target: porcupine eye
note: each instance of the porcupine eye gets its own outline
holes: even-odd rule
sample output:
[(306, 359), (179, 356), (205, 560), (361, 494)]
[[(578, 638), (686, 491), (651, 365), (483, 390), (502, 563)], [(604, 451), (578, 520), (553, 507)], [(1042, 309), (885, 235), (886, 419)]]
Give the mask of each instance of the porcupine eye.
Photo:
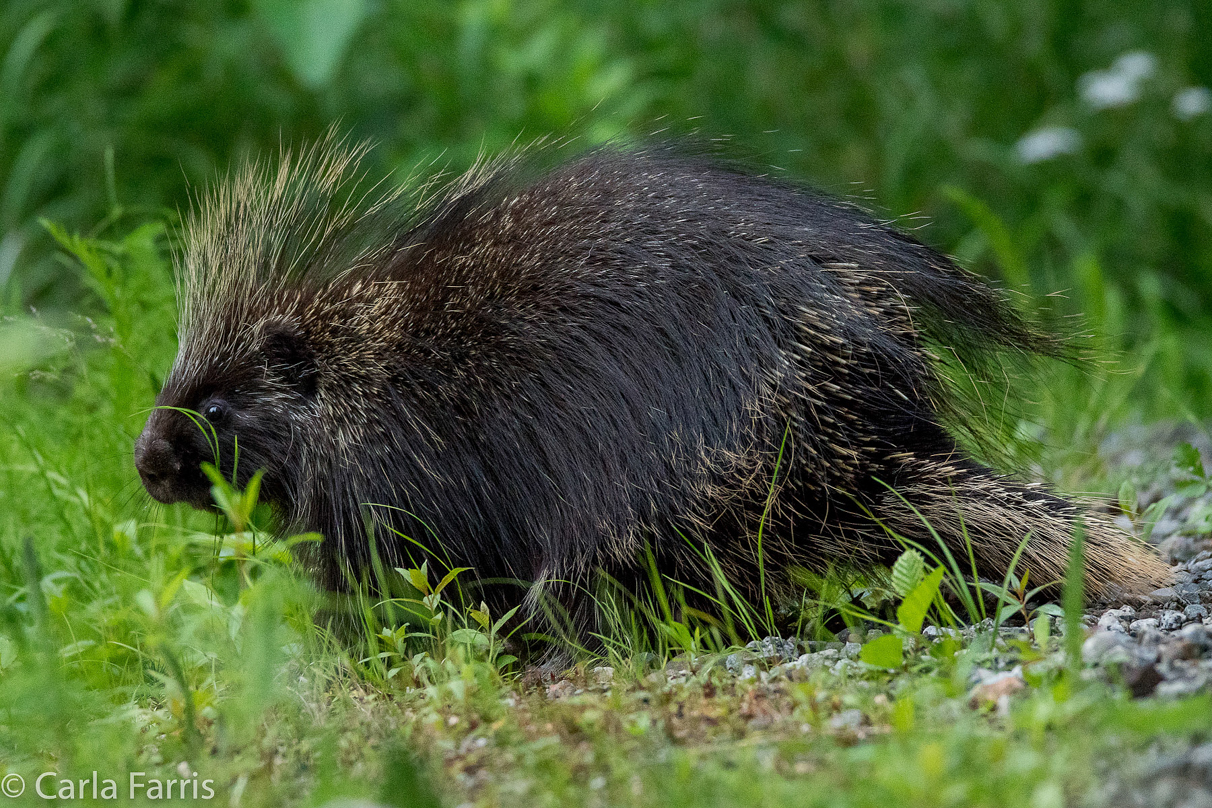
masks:
[(210, 424), (215, 425), (219, 424), (226, 418), (228, 411), (227, 405), (223, 402), (219, 401), (212, 401), (203, 406), (202, 415)]

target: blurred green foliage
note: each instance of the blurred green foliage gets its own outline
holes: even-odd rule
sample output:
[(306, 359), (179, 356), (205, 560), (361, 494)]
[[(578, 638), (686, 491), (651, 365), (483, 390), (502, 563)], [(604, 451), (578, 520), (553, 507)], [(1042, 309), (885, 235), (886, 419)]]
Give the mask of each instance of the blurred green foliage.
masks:
[[(679, 742), (647, 740), (648, 700), (627, 726), (613, 719), (566, 742), (548, 728), (527, 744), (528, 709), (505, 711), (497, 617), (474, 610), (432, 637), (409, 626), (376, 626), (352, 649), (316, 626), (317, 597), (278, 545), (239, 519), (147, 505), (130, 460), (131, 446), (173, 353), (173, 288), (169, 257), (179, 209), (237, 158), (320, 136), (334, 121), (354, 136), (378, 141), (370, 171), (461, 170), (478, 156), (552, 133), (586, 144), (684, 134), (717, 143), (723, 153), (856, 199), (907, 227), (933, 222), (918, 235), (1034, 299), (1066, 289), (1051, 317), (1082, 310), (1102, 352), (1122, 351), (1121, 373), (1080, 375), (1060, 369), (1037, 413), (1059, 442), (1087, 448), (1113, 414), (1212, 416), (1212, 92), (1212, 6), (1207, 1), (881, 0), (804, 3), (433, 0), (4, 0), (0, 15), (0, 717), (0, 771), (149, 770), (168, 777), (193, 760), (235, 804), (282, 804), (380, 792), (374, 782), (428, 798), (425, 772), (389, 742), (404, 726), (422, 750), (474, 749), (455, 727), (504, 726), (497, 767), (576, 798), (541, 802), (521, 790), (507, 800), (528, 805), (585, 802), (585, 770), (572, 751), (594, 737), (612, 796), (656, 804), (740, 804), (735, 796), (804, 798), (803, 782), (774, 777), (759, 759), (709, 764)], [(878, 804), (920, 793), (917, 804), (937, 805), (945, 785), (952, 804), (1060, 804), (1062, 783), (1077, 794), (1120, 736), (1090, 723), (1116, 706), (1111, 700), (1042, 690), (999, 735), (976, 716), (937, 723), (926, 706), (944, 701), (939, 683), (928, 679), (900, 704), (893, 743), (824, 748), (822, 803), (856, 788), (848, 804)], [(1164, 709), (1198, 725), (1206, 708), (1143, 706), (1136, 721), (1117, 722), (1141, 746), (1164, 725)], [(804, 684), (796, 697), (817, 724), (851, 703)], [(579, 721), (597, 722), (603, 713), (576, 707)], [(622, 678), (627, 646), (613, 659)]]
[[(188, 205), (188, 188), (207, 184), (237, 156), (317, 136), (334, 121), (357, 136), (378, 141), (377, 169), (463, 168), (478, 155), (552, 133), (591, 143), (663, 132), (728, 142), (723, 151), (859, 199), (890, 218), (926, 216), (934, 224), (922, 235), (976, 268), (1037, 295), (1063, 290), (1071, 300), (1060, 312), (1084, 311), (1108, 348), (1148, 348), (1162, 383), (1202, 414), (1209, 411), (1208, 303), (1212, 297), (1212, 120), (1196, 90), (1180, 113), (1175, 96), (1184, 88), (1212, 83), (1212, 8), (1204, 0), (967, 2), (959, 0), (770, 3), (711, 0), (617, 4), (547, 0), (261, 0), (199, 3), (171, 0), (7, 0), (0, 24), (0, 283), (8, 307), (88, 309), (95, 301), (73, 273), (65, 273), (39, 217), (84, 230), (125, 217), (169, 215)], [(1136, 51), (1152, 58), (1127, 98), (1108, 105), (1081, 90), (1123, 55)], [(1021, 139), (1044, 129), (1043, 159)]]

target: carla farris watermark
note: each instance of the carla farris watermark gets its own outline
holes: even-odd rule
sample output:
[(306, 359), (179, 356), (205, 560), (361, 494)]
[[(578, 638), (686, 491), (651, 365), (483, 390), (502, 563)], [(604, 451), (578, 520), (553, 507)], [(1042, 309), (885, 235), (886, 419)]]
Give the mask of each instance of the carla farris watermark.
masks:
[[(149, 777), (143, 772), (130, 772), (128, 776), (118, 780), (102, 777), (94, 770), (89, 777), (75, 779), (61, 776), (57, 771), (39, 773), (32, 781), (32, 792), (43, 799), (108, 800), (145, 798), (151, 800), (211, 800), (215, 795), (213, 779), (202, 779), (197, 772), (189, 772), (189, 776), (166, 779)], [(0, 779), (0, 796), (12, 798), (21, 797), (27, 790), (26, 779), (16, 773), (9, 773)]]

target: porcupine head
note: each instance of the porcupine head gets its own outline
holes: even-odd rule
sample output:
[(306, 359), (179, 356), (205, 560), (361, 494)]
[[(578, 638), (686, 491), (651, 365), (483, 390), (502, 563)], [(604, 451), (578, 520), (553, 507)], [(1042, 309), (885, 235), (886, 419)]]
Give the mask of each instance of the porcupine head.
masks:
[[(200, 466), (212, 462), (226, 479), (244, 487), (258, 469), (264, 472), (260, 498), (275, 505), (288, 526), (358, 525), (362, 518), (356, 473), (387, 448), (382, 435), (374, 434), (375, 411), (384, 407), (382, 353), (390, 341), (375, 328), (393, 298), (375, 292), (376, 270), (405, 228), (398, 191), (369, 200), (354, 170), (363, 150), (342, 148), (329, 140), (293, 156), (288, 152), (274, 169), (249, 163), (192, 211), (178, 268), (179, 352), (135, 449), (136, 466), (146, 489), (158, 502), (212, 508), (211, 483)], [(327, 537), (359, 546), (352, 535)]]

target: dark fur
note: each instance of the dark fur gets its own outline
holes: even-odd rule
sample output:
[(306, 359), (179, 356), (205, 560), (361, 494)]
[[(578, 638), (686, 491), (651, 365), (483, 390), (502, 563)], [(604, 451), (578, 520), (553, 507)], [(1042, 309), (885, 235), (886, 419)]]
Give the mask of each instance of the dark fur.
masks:
[[(763, 521), (763, 558), (772, 576), (791, 562), (819, 568), (833, 561), (888, 562), (899, 550), (871, 515), (933, 549), (935, 542), (902, 494), (964, 558), (963, 531), (974, 540), (980, 573), (999, 580), (1023, 535), (1034, 535), (1021, 563), (1038, 580), (1062, 576), (1076, 507), (1042, 490), (998, 476), (965, 456), (951, 434), (974, 423), (942, 375), (939, 349), (978, 370), (997, 352), (1050, 352), (1056, 344), (1023, 323), (1000, 294), (911, 237), (815, 193), (661, 150), (638, 153), (598, 151), (534, 177), (525, 160), (509, 160), (453, 187), (413, 215), (392, 198), (314, 241), (305, 237), (349, 196), (351, 184), (308, 181), (332, 169), (331, 144), (282, 169), (294, 184), (275, 196), (266, 169), (247, 172), (206, 205), (187, 237), (184, 295), (193, 301), (178, 360), (157, 403), (199, 410), (219, 399), (229, 410), (217, 425), (223, 472), (230, 474), (239, 435), (239, 480), (265, 467), (264, 492), (290, 527), (326, 535), (314, 560), (326, 585), (340, 586), (343, 565), (366, 569), (369, 525), (388, 566), (420, 553), (404, 535), (483, 577), (545, 583), (584, 625), (592, 620), (578, 591), (597, 569), (633, 582), (645, 544), (653, 547), (664, 572), (702, 586), (704, 567), (689, 545), (706, 543), (745, 592), (757, 589), (756, 536)], [(137, 462), (153, 497), (203, 506), (209, 494), (195, 466), (212, 455), (195, 426), (174, 410), (156, 410), (138, 443)], [(1164, 568), (1107, 524), (1085, 515), (1092, 587), (1097, 594), (1155, 586)], [(253, 277), (234, 293), (223, 289), (237, 259)], [(258, 227), (278, 228), (269, 244), (253, 244)]]

